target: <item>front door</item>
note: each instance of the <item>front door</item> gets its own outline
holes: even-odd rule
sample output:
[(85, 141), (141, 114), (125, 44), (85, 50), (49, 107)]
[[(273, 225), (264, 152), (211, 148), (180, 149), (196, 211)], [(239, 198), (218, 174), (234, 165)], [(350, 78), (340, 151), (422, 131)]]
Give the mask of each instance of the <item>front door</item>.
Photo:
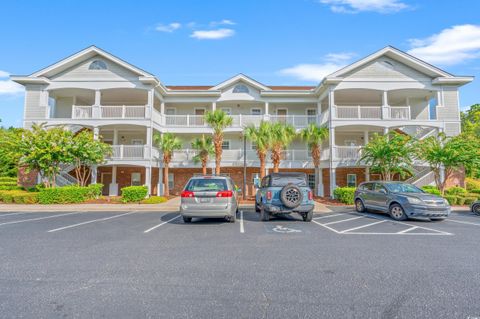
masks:
[(195, 119), (194, 124), (198, 126), (200, 126), (204, 125), (204, 119), (205, 109), (201, 108), (203, 109), (195, 109)]
[(103, 185), (102, 191), (102, 195), (108, 196), (109, 194), (109, 187), (112, 181), (112, 173), (101, 173), (101, 182)]
[(287, 113), (287, 109), (278, 109), (276, 110), (278, 122), (285, 123), (286, 123)]

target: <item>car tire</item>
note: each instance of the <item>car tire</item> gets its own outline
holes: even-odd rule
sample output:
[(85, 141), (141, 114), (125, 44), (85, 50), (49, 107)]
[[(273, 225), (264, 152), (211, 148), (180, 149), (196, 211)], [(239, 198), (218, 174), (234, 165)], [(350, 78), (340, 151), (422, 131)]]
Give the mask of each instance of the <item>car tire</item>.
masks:
[(355, 207), (356, 211), (361, 213), (366, 211), (365, 207), (362, 200), (358, 198), (355, 201)]
[(480, 215), (480, 204), (476, 204), (472, 206), (472, 212), (477, 215)]
[(260, 209), (258, 204), (256, 202), (255, 205), (255, 212), (258, 213), (260, 212)]
[(435, 218), (430, 218), (431, 221), (442, 221), (446, 219), (445, 217), (439, 217)]
[(183, 216), (183, 219), (184, 223), (191, 223), (192, 219), (192, 217), (189, 217)]
[(235, 223), (236, 219), (236, 216), (234, 215), (230, 216), (227, 218), (228, 219), (226, 220), (230, 223)]
[(306, 222), (311, 222), (313, 218), (313, 210), (311, 210), (306, 213), (302, 215), (303, 221)]
[(262, 207), (264, 206), (261, 206), (260, 209), (260, 220), (263, 221), (269, 221), (270, 217), (269, 213)]
[(407, 215), (406, 215), (404, 210), (402, 206), (398, 204), (394, 203), (396, 204), (392, 204), (389, 209), (389, 214), (391, 218), (397, 221), (403, 221), (407, 219)]
[(290, 208), (295, 208), (299, 206), (302, 202), (303, 200), (303, 195), (301, 189), (297, 186), (293, 184), (286, 184), (282, 189), (280, 193), (280, 197), (281, 201), (285, 207)]

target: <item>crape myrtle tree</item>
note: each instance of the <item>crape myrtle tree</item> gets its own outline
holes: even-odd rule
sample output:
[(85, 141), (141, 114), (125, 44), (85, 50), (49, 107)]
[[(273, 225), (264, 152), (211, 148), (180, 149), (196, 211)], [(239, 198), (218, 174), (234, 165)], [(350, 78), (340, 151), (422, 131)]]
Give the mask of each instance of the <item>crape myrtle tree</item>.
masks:
[(164, 186), (164, 195), (169, 197), (168, 173), (169, 175), (169, 165), (171, 161), (173, 153), (176, 150), (181, 149), (182, 143), (180, 139), (171, 133), (164, 133), (162, 134), (156, 133), (153, 138), (155, 145), (161, 150), (163, 155), (164, 169), (163, 177), (164, 181), (163, 180)]
[(408, 135), (398, 133), (394, 131), (390, 131), (388, 134), (382, 135), (375, 133), (370, 141), (365, 145), (361, 151), (361, 155), (358, 164), (369, 165), (372, 172), (380, 173), (383, 179), (387, 181), (392, 180), (393, 176), (398, 174), (403, 178), (412, 174), (413, 168), (413, 158), (415, 154), (415, 141)]
[(220, 175), (221, 165), (222, 152), (223, 136), (225, 128), (231, 126), (233, 122), (233, 118), (221, 110), (215, 110), (213, 111), (207, 111), (204, 116), (205, 121), (213, 130), (213, 140), (215, 151), (215, 175)]
[(418, 146), (417, 151), (418, 157), (428, 163), (434, 175), (435, 181), (437, 187), (443, 196), (445, 190), (447, 181), (455, 171), (459, 170), (468, 165), (471, 167), (480, 167), (480, 149), (478, 146), (478, 138), (468, 134), (463, 134), (453, 137), (447, 137), (444, 133), (440, 133), (438, 137), (432, 136), (418, 142)]
[(22, 137), (23, 129), (10, 127), (8, 128), (0, 127), (0, 176), (4, 176), (13, 177), (17, 176), (18, 170), (18, 164), (21, 154), (18, 150), (19, 145)]

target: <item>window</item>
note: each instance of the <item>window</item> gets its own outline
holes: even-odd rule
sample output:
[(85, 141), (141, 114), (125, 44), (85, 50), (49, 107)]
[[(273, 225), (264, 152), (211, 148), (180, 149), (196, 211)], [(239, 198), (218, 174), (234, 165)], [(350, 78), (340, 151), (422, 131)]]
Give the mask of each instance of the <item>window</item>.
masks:
[(131, 186), (141, 186), (141, 173), (137, 172), (133, 172), (135, 173), (131, 173)]
[(345, 146), (357, 146), (357, 141), (354, 139), (346, 139), (344, 142)]
[(316, 118), (317, 110), (315, 109), (307, 109), (307, 120), (308, 124), (312, 123), (316, 123)]
[(223, 191), (228, 190), (227, 181), (224, 179), (208, 179), (201, 178), (197, 179), (194, 179), (190, 180), (189, 184), (187, 185), (186, 190), (191, 191)]
[(429, 106), (428, 104), (429, 110), (429, 119), (433, 120), (437, 119), (437, 108), (438, 102), (436, 96), (435, 98), (431, 98), (429, 101)]
[(251, 111), (251, 115), (261, 115), (262, 113), (261, 109), (259, 108), (252, 108)]
[(383, 186), (379, 183), (375, 183), (375, 187), (374, 190), (375, 192), (379, 192), (383, 189), (386, 193), (386, 190), (384, 186)]
[(222, 149), (225, 150), (229, 150), (230, 148), (230, 141), (226, 140), (224, 140), (222, 144)]
[(143, 139), (132, 139), (131, 142), (132, 145), (143, 145)]
[(173, 173), (169, 173), (168, 176), (168, 186), (170, 190), (174, 188), (174, 175)]
[(252, 141), (251, 144), (251, 150), (257, 150), (257, 146), (255, 142)]
[(313, 190), (314, 189), (316, 188), (315, 181), (315, 175), (313, 174), (308, 174), (308, 182), (309, 188)]
[(357, 185), (357, 175), (355, 174), (347, 174), (347, 187), (356, 187)]
[(231, 108), (228, 108), (224, 107), (226, 108), (221, 108), (222, 111), (228, 115), (231, 115)]
[(363, 190), (372, 191), (373, 189), (374, 183), (366, 183), (362, 185), (361, 189)]
[(106, 70), (107, 68), (107, 67), (106, 63), (100, 60), (94, 60), (89, 66), (89, 70)]
[(167, 115), (175, 115), (176, 113), (176, 109), (174, 108), (166, 108), (165, 113)]
[(247, 86), (243, 84), (237, 84), (233, 89), (233, 93), (249, 93), (249, 90)]

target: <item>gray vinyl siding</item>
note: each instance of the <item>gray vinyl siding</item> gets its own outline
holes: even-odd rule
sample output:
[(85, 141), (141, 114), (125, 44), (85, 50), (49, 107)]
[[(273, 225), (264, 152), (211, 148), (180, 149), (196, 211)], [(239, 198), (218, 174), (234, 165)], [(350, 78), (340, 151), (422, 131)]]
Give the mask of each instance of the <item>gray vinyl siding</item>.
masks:
[(24, 118), (25, 120), (32, 119), (44, 119), (46, 114), (46, 107), (41, 105), (41, 86), (27, 86), (25, 93), (25, 101)]
[(458, 88), (443, 88), (443, 105), (437, 108), (437, 118), (440, 120), (458, 120), (459, 118), (458, 92)]
[(371, 62), (355, 70), (353, 70), (345, 77), (353, 79), (364, 78), (369, 78), (373, 79), (378, 78), (386, 78), (406, 80), (407, 79), (413, 79), (419, 81), (427, 81), (432, 80), (426, 75), (421, 73), (406, 65), (396, 61), (387, 57), (382, 57)]

